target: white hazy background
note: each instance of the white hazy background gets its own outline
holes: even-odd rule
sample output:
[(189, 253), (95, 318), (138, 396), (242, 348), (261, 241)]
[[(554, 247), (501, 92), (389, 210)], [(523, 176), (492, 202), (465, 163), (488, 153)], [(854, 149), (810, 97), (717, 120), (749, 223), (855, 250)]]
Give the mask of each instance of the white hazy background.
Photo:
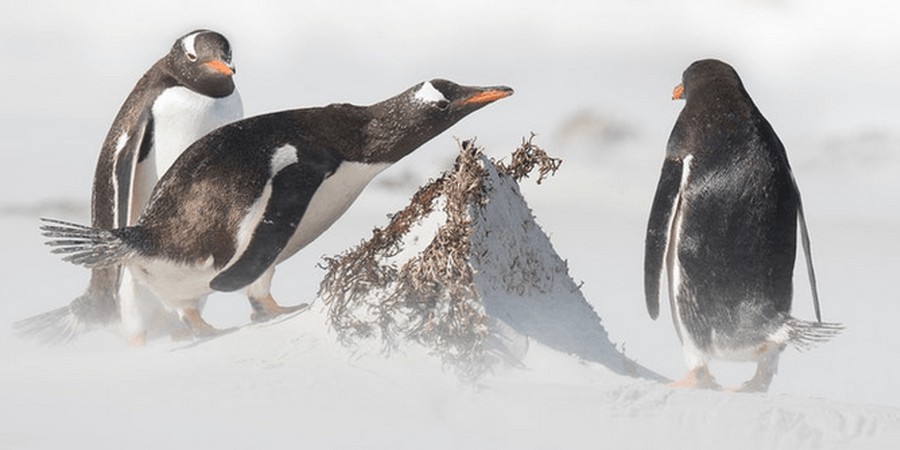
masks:
[[(844, 323), (846, 331), (831, 342), (804, 354), (788, 348), (769, 395), (900, 407), (900, 345), (896, 324), (900, 309), (895, 281), (900, 264), (900, 10), (897, 1), (750, 0), (528, 1), (221, 1), (204, 3), (164, 0), (141, 2), (35, 0), (0, 4), (0, 243), (0, 287), (0, 349), (4, 416), (20, 418), (0, 433), (1, 448), (39, 448), (44, 442), (33, 433), (64, 431), (89, 448), (92, 434), (66, 423), (74, 416), (103, 417), (117, 427), (129, 420), (130, 403), (159, 415), (183, 405), (153, 403), (159, 392), (133, 389), (128, 396), (99, 401), (90, 392), (102, 393), (108, 383), (127, 384), (131, 374), (117, 365), (122, 360), (139, 367), (143, 357), (165, 362), (170, 343), (162, 341), (132, 352), (113, 334), (96, 333), (68, 347), (48, 350), (14, 338), (10, 323), (67, 304), (87, 287), (88, 271), (62, 262), (43, 246), (37, 228), (40, 215), (88, 222), (91, 179), (100, 145), (119, 107), (142, 73), (169, 50), (176, 37), (200, 27), (225, 33), (233, 47), (237, 83), (248, 116), (278, 110), (340, 102), (371, 104), (435, 76), (466, 84), (512, 86), (517, 93), (472, 115), (380, 176), (336, 226), (278, 270), (273, 290), (282, 305), (313, 301), (324, 272), (316, 266), (322, 256), (336, 254), (364, 238), (392, 212), (402, 207), (417, 187), (449, 166), (457, 150), (453, 138), (475, 138), (493, 158), (503, 158), (533, 131), (536, 143), (565, 161), (557, 176), (539, 186), (524, 180), (522, 189), (539, 222), (600, 316), (611, 338), (638, 362), (672, 379), (683, 376), (681, 350), (666, 308), (655, 323), (646, 314), (642, 291), (643, 241), (645, 226), (669, 132), (683, 104), (669, 99), (685, 68), (694, 60), (713, 56), (734, 65), (756, 104), (773, 125), (787, 149), (803, 198), (811, 233), (824, 320)], [(246, 324), (250, 309), (239, 295), (213, 295), (204, 314), (220, 327)], [(236, 374), (226, 365), (196, 368), (197, 373), (247, 388), (245, 377), (265, 386), (265, 379), (245, 366)], [(797, 258), (794, 315), (814, 318), (803, 259)], [(713, 368), (728, 383), (752, 376), (753, 366), (722, 363)], [(222, 400), (202, 411), (220, 417), (247, 404)], [(156, 385), (174, 389), (173, 400), (191, 373), (181, 373)], [(568, 442), (588, 446), (603, 438), (587, 429)], [(596, 387), (569, 373), (565, 383), (586, 393)], [(591, 415), (591, 404), (563, 403), (557, 407)], [(416, 442), (377, 438), (368, 444), (411, 446)], [(220, 381), (228, 387), (202, 398), (235, 395), (235, 385)], [(246, 434), (265, 433), (259, 423), (248, 423)], [(408, 405), (398, 417), (417, 416), (419, 409)], [(159, 433), (178, 438), (165, 424), (160, 418)], [(99, 379), (95, 386), (70, 380), (73, 370), (79, 380)], [(95, 412), (110, 405), (123, 414)], [(555, 383), (551, 373), (535, 389)], [(416, 406), (416, 398), (388, 390)], [(58, 405), (53, 398), (61, 392), (69, 397)]]

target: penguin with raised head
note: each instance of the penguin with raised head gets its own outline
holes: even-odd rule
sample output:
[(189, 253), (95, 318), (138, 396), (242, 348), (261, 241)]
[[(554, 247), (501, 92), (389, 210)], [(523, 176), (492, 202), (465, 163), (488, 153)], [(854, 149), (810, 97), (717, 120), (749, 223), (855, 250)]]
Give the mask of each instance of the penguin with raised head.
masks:
[(189, 147), (156, 185), (149, 204), (134, 225), (107, 230), (48, 220), (42, 228), (55, 252), (69, 254), (63, 259), (90, 267), (124, 266), (184, 319), (196, 336), (204, 336), (218, 332), (200, 317), (199, 305), (210, 292), (245, 290), (252, 301), (261, 305), (265, 313), (283, 314), (268, 291), (275, 265), (296, 253), (323, 232), (344, 213), (373, 177), (474, 111), (513, 93), (509, 87), (468, 87), (437, 78), (418, 84), (398, 95), (367, 107), (342, 104), (278, 112), (245, 119), (215, 130)]
[[(672, 316), (689, 371), (684, 379), (672, 384), (679, 387), (719, 388), (707, 366), (711, 359), (758, 362), (755, 377), (733, 390), (766, 392), (776, 371), (779, 355), (788, 343), (803, 348), (829, 339), (840, 330), (840, 325), (821, 322), (807, 230), (799, 194), (782, 142), (750, 98), (734, 68), (720, 61), (711, 59), (694, 62), (684, 72), (681, 84), (676, 87), (672, 98), (686, 101), (671, 133), (660, 178), (650, 214), (645, 245), (645, 302), (652, 319), (659, 315), (659, 295), (665, 271)], [(790, 316), (798, 221), (817, 315), (815, 323)]]
[[(231, 45), (223, 35), (209, 30), (195, 30), (177, 39), (166, 56), (154, 64), (137, 83), (120, 109), (103, 143), (96, 167), (92, 192), (92, 227), (99, 229), (113, 229), (133, 225), (149, 200), (151, 191), (159, 179), (186, 148), (196, 140), (216, 128), (241, 118), (243, 114), (242, 102), (234, 83)], [(68, 341), (84, 331), (121, 322), (124, 333), (133, 346), (142, 344), (147, 332), (164, 332), (180, 325), (177, 315), (166, 313), (159, 300), (137, 283), (128, 268), (113, 266), (93, 268), (89, 287), (85, 293), (65, 307), (16, 323), (19, 334), (50, 342)]]

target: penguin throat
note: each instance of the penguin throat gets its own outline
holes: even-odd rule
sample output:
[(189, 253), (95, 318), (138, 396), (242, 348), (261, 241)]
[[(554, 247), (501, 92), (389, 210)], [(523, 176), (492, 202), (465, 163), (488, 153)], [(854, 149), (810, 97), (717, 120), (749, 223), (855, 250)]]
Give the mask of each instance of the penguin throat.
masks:
[(362, 158), (357, 161), (369, 163), (384, 163), (393, 164), (414, 151), (422, 145), (440, 133), (443, 129), (435, 130), (430, 127), (412, 126), (392, 117), (373, 119), (366, 128), (367, 139), (368, 143), (363, 150)]

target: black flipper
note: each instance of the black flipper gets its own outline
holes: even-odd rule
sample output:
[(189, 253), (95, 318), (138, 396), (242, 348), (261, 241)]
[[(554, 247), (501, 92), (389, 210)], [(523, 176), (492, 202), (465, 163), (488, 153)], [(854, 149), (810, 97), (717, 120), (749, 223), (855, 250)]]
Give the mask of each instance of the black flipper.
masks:
[(325, 178), (325, 173), (317, 167), (295, 163), (285, 167), (272, 178), (271, 195), (262, 219), (257, 226), (247, 248), (236, 262), (218, 275), (210, 283), (210, 287), (216, 291), (230, 292), (243, 288), (258, 279), (274, 262), (294, 233), (307, 208), (312, 197)]
[(651, 318), (656, 319), (659, 314), (659, 297), (664, 260), (671, 230), (670, 230), (674, 207), (679, 194), (683, 168), (682, 161), (667, 158), (664, 163), (649, 218), (645, 246), (644, 275), (644, 285), (646, 305)]
[(799, 192), (798, 195), (798, 218), (800, 229), (801, 241), (805, 257), (808, 275), (817, 322), (822, 323), (818, 296), (816, 279), (811, 252), (811, 248), (808, 231), (803, 210), (802, 203), (799, 199)]
[(138, 163), (146, 157), (153, 142), (152, 115), (148, 112), (141, 115), (133, 135), (129, 137), (123, 148), (116, 153), (112, 182), (115, 187), (116, 196), (114, 200), (117, 213), (111, 228), (123, 228), (130, 225), (130, 218), (133, 213), (132, 208), (134, 203), (135, 180)]

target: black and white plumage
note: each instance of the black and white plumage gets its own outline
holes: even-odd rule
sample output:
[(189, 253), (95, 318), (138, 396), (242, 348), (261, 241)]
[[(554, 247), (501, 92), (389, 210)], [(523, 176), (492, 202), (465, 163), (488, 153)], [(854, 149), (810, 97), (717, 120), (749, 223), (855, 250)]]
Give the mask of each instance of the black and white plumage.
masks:
[[(224, 36), (211, 30), (195, 30), (177, 39), (167, 54), (150, 68), (137, 83), (120, 109), (102, 146), (96, 168), (92, 193), (92, 227), (99, 229), (112, 229), (133, 225), (148, 202), (154, 185), (181, 153), (196, 140), (212, 130), (243, 116), (242, 102), (233, 80), (234, 70), (230, 45)], [(135, 283), (130, 271), (114, 266), (93, 269), (90, 284), (85, 293), (67, 306), (17, 323), (20, 334), (48, 341), (65, 341), (84, 331), (101, 326), (120, 322), (124, 333), (134, 345), (142, 343), (145, 334), (153, 328), (179, 326), (177, 316), (165, 313), (158, 300)]]
[(252, 302), (273, 306), (261, 308), (260, 312), (281, 313), (268, 290), (276, 264), (292, 256), (328, 228), (346, 210), (373, 177), (471, 113), (492, 102), (512, 94), (510, 87), (469, 87), (438, 79), (420, 83), (396, 96), (370, 106), (335, 104), (324, 107), (282, 111), (241, 120), (212, 132), (188, 148), (156, 186), (149, 204), (133, 226), (106, 230), (50, 221), (43, 228), (56, 252), (67, 253), (67, 260), (92, 267), (123, 265), (173, 309), (178, 310), (197, 335), (215, 331), (199, 317), (198, 304), (209, 292), (245, 289)]
[[(757, 375), (738, 390), (767, 391), (777, 366), (778, 356), (788, 343), (801, 348), (830, 339), (841, 327), (820, 320), (807, 231), (800, 198), (782, 143), (750, 98), (733, 68), (718, 60), (700, 60), (687, 67), (673, 97), (687, 101), (670, 135), (663, 167), (649, 219), (645, 251), (645, 300), (651, 318), (659, 315), (659, 295), (665, 271), (673, 320), (682, 343), (689, 374), (675, 386), (717, 386), (708, 370), (708, 361), (713, 358), (758, 362)], [(817, 316), (816, 323), (791, 317), (792, 281), (799, 221)]]

